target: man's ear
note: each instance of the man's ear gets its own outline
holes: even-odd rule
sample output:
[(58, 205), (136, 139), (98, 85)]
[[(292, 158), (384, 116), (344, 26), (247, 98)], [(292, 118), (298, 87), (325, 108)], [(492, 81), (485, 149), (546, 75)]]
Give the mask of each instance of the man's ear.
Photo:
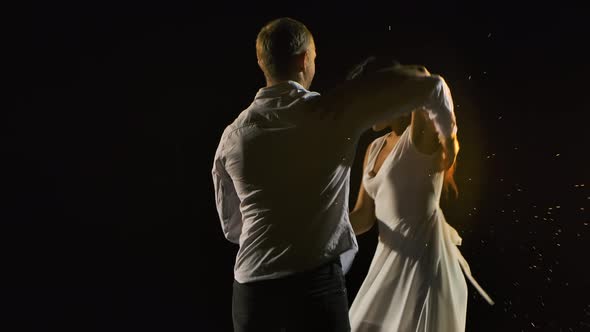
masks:
[(308, 51), (305, 51), (301, 53), (294, 56), (294, 63), (296, 67), (297, 72), (300, 72), (305, 71), (307, 64)]

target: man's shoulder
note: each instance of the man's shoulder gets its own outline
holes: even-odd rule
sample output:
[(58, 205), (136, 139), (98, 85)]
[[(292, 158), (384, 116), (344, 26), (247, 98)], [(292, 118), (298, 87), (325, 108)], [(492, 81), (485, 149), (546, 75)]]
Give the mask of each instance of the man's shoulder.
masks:
[(228, 139), (237, 135), (242, 129), (251, 127), (256, 125), (256, 119), (255, 121), (256, 116), (250, 111), (250, 108), (248, 108), (242, 112), (234, 119), (235, 120), (226, 127), (222, 135), (222, 139)]
[(281, 105), (271, 105), (263, 103), (258, 103), (255, 101), (245, 109), (235, 118), (233, 122), (226, 127), (223, 136), (231, 136), (241, 131), (241, 129), (254, 128), (258, 126), (264, 126), (265, 123), (270, 122), (281, 116), (278, 113), (290, 108), (295, 111), (295, 109), (306, 110), (315, 110), (321, 97), (320, 93), (312, 91), (302, 91), (300, 94), (282, 101)]

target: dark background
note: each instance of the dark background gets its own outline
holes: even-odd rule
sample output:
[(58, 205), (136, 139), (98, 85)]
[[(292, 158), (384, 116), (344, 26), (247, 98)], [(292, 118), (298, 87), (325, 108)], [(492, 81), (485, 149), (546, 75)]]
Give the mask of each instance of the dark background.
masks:
[[(448, 220), (463, 236), (462, 250), (478, 280), (497, 302), (490, 308), (470, 286), (467, 331), (588, 331), (590, 327), (589, 219), (588, 96), (588, 23), (581, 7), (562, 2), (447, 2), (418, 5), (395, 3), (384, 6), (363, 2), (328, 6), (305, 2), (285, 2), (271, 7), (253, 3), (185, 3), (120, 2), (115, 4), (57, 2), (33, 3), (6, 13), (12, 17), (5, 32), (6, 101), (13, 105), (2, 111), (2, 220), (0, 232), (0, 306), (2, 331), (229, 331), (231, 327), (231, 289), (233, 261), (237, 248), (223, 238), (215, 209), (210, 169), (221, 131), (249, 104), (264, 81), (256, 63), (254, 44), (257, 32), (268, 20), (286, 15), (303, 21), (315, 36), (317, 47), (317, 74), (311, 89), (322, 92), (340, 82), (351, 66), (370, 54), (390, 54), (403, 63), (419, 63), (444, 76), (453, 90), (462, 145), (457, 176), (460, 199), (442, 202)], [(375, 230), (358, 238), (361, 249), (347, 279), (351, 301), (368, 268), (376, 242)], [(375, 133), (367, 133), (361, 140), (352, 179), (352, 203), (357, 195), (360, 159)]]

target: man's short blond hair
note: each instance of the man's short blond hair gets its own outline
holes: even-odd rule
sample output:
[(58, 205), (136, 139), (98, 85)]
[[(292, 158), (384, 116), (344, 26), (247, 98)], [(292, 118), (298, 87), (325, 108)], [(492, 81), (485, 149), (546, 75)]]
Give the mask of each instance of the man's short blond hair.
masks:
[(270, 77), (277, 79), (282, 79), (288, 77), (290, 73), (290, 67), (293, 56), (299, 54), (307, 50), (313, 44), (313, 37), (311, 33), (304, 24), (296, 20), (289, 18), (279, 18), (270, 22), (263, 27), (258, 34), (256, 42), (256, 48), (257, 56), (263, 68)]

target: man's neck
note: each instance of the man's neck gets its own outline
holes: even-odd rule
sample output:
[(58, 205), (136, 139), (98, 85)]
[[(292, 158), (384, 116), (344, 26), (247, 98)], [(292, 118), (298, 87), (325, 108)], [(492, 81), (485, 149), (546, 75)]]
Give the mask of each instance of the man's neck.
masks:
[(266, 87), (270, 87), (289, 81), (293, 81), (298, 83), (305, 87), (305, 86), (303, 82), (303, 78), (301, 77), (292, 77), (290, 78), (282, 79), (278, 80), (272, 79), (266, 79)]

